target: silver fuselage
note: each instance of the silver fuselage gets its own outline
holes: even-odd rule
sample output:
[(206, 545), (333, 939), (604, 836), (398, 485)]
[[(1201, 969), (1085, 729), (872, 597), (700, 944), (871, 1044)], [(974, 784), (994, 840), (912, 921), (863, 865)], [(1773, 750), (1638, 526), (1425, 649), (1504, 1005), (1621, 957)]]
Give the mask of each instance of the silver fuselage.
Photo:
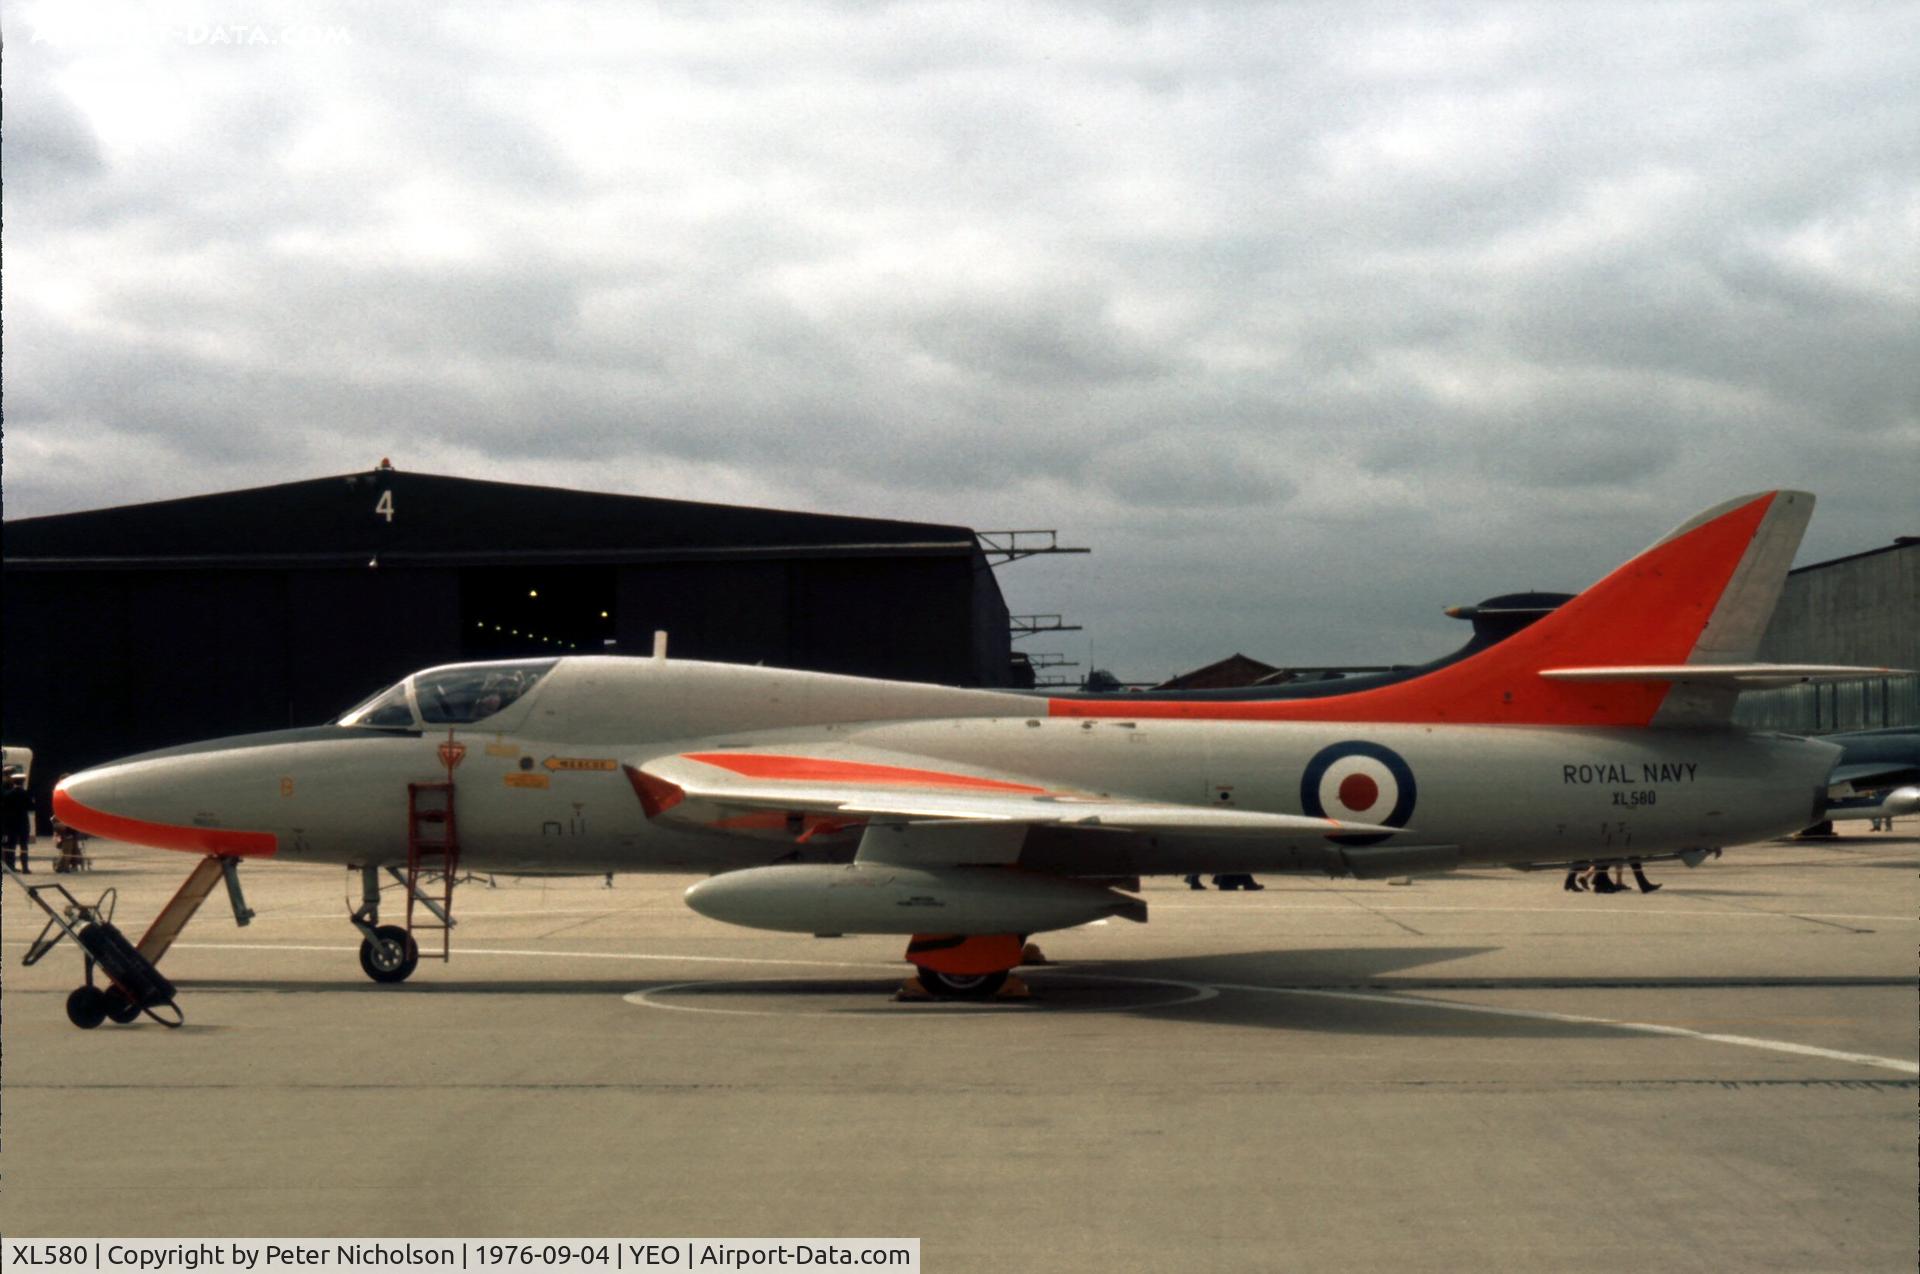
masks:
[(501, 712), (473, 724), (410, 729), (334, 726), (193, 745), (96, 768), (66, 781), (72, 799), (131, 821), (217, 833), (267, 833), (281, 859), (345, 864), (402, 862), (407, 856), (408, 785), (447, 780), (443, 745), (453, 742), (461, 863), (470, 870), (512, 872), (712, 872), (779, 861), (839, 861), (853, 856), (858, 829), (806, 839), (764, 817), (696, 830), (648, 819), (624, 768), (680, 751), (833, 742), (989, 769), (1037, 784), (1147, 800), (1302, 814), (1302, 771), (1329, 744), (1358, 740), (1390, 747), (1418, 779), (1418, 800), (1403, 830), (1376, 847), (1319, 853), (1247, 839), (1188, 839), (1109, 832), (1033, 832), (1022, 863), (1054, 872), (1100, 876), (1216, 871), (1350, 870), (1360, 857), (1420, 870), (1455, 865), (1658, 854), (1754, 841), (1791, 832), (1811, 822), (1838, 749), (1802, 738), (1732, 730), (1051, 718), (1046, 698), (687, 661), (583, 657), (562, 659), (533, 690)]

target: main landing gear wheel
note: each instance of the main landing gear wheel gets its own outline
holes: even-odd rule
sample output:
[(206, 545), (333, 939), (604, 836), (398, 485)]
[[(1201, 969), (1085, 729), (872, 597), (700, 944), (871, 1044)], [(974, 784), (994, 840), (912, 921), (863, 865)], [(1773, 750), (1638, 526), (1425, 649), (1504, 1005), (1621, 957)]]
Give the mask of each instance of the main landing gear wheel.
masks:
[(90, 985), (82, 985), (71, 992), (66, 1001), (66, 1012), (72, 1024), (84, 1030), (96, 1029), (107, 1017), (107, 1004), (105, 994), (100, 988)]
[(408, 979), (419, 963), (419, 950), (416, 942), (406, 930), (397, 926), (385, 925), (375, 929), (375, 939), (364, 939), (359, 952), (361, 966), (369, 978), (379, 983), (398, 983)]
[(140, 1016), (141, 1009), (117, 986), (109, 986), (102, 990), (104, 1012), (107, 1018), (117, 1024), (130, 1024)]
[(950, 999), (987, 999), (999, 992), (1007, 980), (1010, 970), (1002, 970), (990, 973), (966, 975), (941, 973), (927, 967), (918, 967), (917, 975), (923, 987), (935, 997)]

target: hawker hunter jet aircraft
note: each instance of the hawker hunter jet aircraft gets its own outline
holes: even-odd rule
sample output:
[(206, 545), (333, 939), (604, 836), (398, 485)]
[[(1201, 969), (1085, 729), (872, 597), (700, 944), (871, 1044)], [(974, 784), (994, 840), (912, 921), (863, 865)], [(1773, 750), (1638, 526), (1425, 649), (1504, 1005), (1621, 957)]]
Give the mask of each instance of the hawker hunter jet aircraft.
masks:
[[(1027, 936), (1113, 916), (1145, 921), (1140, 876), (1298, 871), (1373, 878), (1462, 867), (1681, 856), (1798, 831), (1818, 813), (1837, 749), (1825, 743), (1731, 728), (1730, 710), (1740, 688), (1878, 671), (1751, 662), (1814, 504), (1810, 494), (1782, 491), (1738, 498), (1689, 521), (1573, 599), (1507, 637), (1410, 672), (1242, 692), (1051, 697), (655, 658), (577, 657), (448, 666), (418, 672), (322, 727), (228, 739), (149, 754), (69, 777), (54, 793), (57, 817), (95, 835), (202, 855), (200, 897), (235, 859), (341, 863), (362, 873), (362, 966), (378, 981), (404, 980), (421, 956), (415, 931), (448, 924), (454, 872), (706, 872), (685, 900), (712, 919), (787, 932), (911, 935), (905, 956), (935, 995), (990, 995), (1022, 960)], [(408, 926), (379, 924), (380, 870), (407, 886)], [(177, 933), (178, 905), (155, 923)]]

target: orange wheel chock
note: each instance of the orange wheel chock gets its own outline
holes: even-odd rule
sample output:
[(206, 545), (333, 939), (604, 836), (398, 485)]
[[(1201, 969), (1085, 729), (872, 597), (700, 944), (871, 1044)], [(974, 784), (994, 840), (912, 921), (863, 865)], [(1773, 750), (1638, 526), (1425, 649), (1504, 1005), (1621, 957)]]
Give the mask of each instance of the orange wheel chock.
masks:
[(1021, 935), (1002, 934), (998, 935), (914, 935), (905, 954), (908, 961), (919, 967), (954, 976), (973, 976), (1009, 971), (1023, 962), (1024, 944)]

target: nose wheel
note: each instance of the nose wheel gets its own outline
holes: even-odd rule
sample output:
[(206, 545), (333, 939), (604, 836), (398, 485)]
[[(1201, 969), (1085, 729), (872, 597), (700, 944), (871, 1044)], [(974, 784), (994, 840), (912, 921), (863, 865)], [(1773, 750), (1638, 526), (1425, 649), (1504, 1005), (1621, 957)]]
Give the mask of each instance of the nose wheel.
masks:
[(416, 940), (400, 926), (382, 925), (374, 929), (372, 935), (363, 939), (359, 954), (360, 964), (369, 978), (380, 983), (399, 983), (404, 981), (418, 968), (419, 950)]
[(361, 877), (361, 904), (349, 917), (350, 922), (363, 938), (358, 954), (361, 969), (375, 983), (396, 984), (406, 981), (417, 969), (421, 956), (420, 945), (409, 927), (379, 923), (380, 893), (379, 868), (369, 864), (356, 869)]

